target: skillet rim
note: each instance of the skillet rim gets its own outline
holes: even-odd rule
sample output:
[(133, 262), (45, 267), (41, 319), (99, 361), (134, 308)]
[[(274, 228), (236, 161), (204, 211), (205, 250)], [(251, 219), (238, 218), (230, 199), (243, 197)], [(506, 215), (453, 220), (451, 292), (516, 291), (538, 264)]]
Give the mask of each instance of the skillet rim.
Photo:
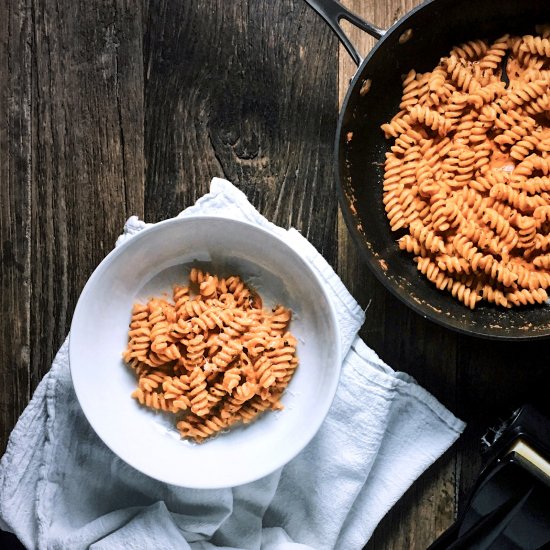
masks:
[[(482, 325), (474, 328), (465, 323), (448, 317), (443, 314), (430, 309), (429, 305), (417, 302), (407, 293), (399, 292), (395, 284), (386, 274), (372, 250), (367, 245), (369, 239), (357, 227), (361, 222), (361, 218), (353, 212), (351, 199), (346, 194), (346, 187), (344, 182), (346, 178), (344, 165), (346, 157), (345, 153), (344, 120), (349, 112), (350, 99), (368, 69), (371, 59), (380, 48), (384, 47), (388, 39), (398, 33), (417, 12), (427, 9), (442, 0), (427, 0), (406, 13), (387, 29), (383, 36), (379, 39), (357, 68), (344, 97), (339, 113), (335, 136), (333, 158), (339, 203), (348, 230), (362, 257), (380, 283), (404, 304), (422, 317), (439, 325), (465, 335), (496, 341), (530, 341), (550, 339), (550, 326), (536, 333), (517, 333), (522, 329), (515, 328), (497, 329)], [(347, 175), (350, 181), (352, 176)], [(454, 299), (449, 294), (449, 299)], [(455, 303), (462, 305), (459, 301)], [(434, 286), (433, 290), (438, 291)]]

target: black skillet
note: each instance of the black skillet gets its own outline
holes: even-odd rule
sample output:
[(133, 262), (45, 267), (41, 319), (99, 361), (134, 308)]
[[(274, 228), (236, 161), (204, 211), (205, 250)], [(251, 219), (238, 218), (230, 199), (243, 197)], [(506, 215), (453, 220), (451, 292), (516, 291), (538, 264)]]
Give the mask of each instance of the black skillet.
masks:
[[(402, 91), (402, 76), (414, 68), (420, 72), (432, 70), (443, 56), (447, 55), (453, 46), (475, 38), (493, 39), (504, 34), (531, 34), (535, 32), (535, 25), (550, 22), (550, 0), (430, 0), (412, 10), (386, 31), (380, 29), (356, 16), (335, 0), (306, 0), (329, 24), (359, 67), (348, 89), (338, 121), (335, 146), (335, 165), (338, 182), (340, 204), (348, 227), (371, 269), (383, 285), (420, 315), (446, 327), (465, 333), (487, 338), (513, 340), (541, 338), (550, 336), (550, 304), (506, 310), (489, 305), (479, 305), (473, 312), (446, 293), (438, 290), (417, 271), (411, 255), (399, 250), (389, 226), (382, 203), (382, 187), (384, 154), (391, 145), (380, 130), (380, 125), (390, 120), (398, 110)], [(378, 42), (363, 61), (340, 27), (339, 21), (343, 18), (377, 38)]]

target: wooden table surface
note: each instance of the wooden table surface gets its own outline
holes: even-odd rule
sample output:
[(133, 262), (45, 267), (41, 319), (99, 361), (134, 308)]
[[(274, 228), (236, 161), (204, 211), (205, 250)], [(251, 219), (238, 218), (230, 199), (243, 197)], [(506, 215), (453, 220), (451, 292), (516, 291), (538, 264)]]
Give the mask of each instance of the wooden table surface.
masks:
[[(339, 105), (355, 67), (328, 28), (303, 0), (215, 0), (136, 2), (125, 0), (0, 0), (0, 312), (0, 454), (6, 447), (8, 435), (67, 334), (77, 298), (89, 275), (113, 246), (126, 218), (135, 213), (150, 223), (175, 215), (207, 191), (212, 176), (225, 177), (238, 186), (266, 218), (285, 227), (295, 226), (319, 249), (368, 313), (360, 335), (389, 364), (412, 375), (469, 426), (457, 444), (419, 478), (378, 527), (367, 548), (424, 548), (452, 523), (480, 469), (479, 438), (487, 425), (525, 402), (545, 401), (550, 380), (549, 343), (497, 343), (458, 335), (420, 318), (389, 294), (368, 271), (350, 240), (338, 208), (332, 165), (332, 150)], [(412, 0), (348, 0), (347, 6), (385, 28), (418, 3)], [(352, 29), (350, 35), (364, 53), (373, 45), (373, 40)]]

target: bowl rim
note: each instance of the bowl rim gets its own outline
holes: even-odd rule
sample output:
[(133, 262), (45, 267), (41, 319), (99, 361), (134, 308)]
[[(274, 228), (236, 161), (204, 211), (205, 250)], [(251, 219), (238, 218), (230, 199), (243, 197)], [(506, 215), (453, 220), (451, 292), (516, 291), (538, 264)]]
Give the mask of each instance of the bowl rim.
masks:
[[(146, 225), (143, 229), (115, 247), (96, 267), (86, 282), (76, 304), (70, 328), (68, 356), (71, 380), (81, 411), (97, 436), (115, 455), (127, 464), (141, 473), (159, 481), (177, 486), (196, 489), (217, 489), (233, 487), (252, 482), (267, 476), (286, 465), (300, 453), (317, 434), (333, 403), (340, 380), (343, 364), (342, 345), (335, 307), (326, 290), (326, 285), (311, 264), (303, 258), (299, 252), (274, 232), (247, 221), (237, 220), (219, 215), (193, 215), (177, 217)], [(109, 442), (109, 438), (94, 419), (92, 411), (84, 406), (83, 386), (80, 385), (76, 366), (81, 356), (74, 348), (72, 334), (77, 330), (85, 317), (85, 301), (94, 288), (95, 283), (111, 265), (131, 247), (139, 246), (139, 242), (152, 232), (162, 232), (166, 226), (198, 222), (208, 223), (209, 221), (224, 222), (231, 224), (245, 226), (247, 231), (257, 232), (265, 238), (279, 241), (294, 257), (293, 261), (300, 263), (315, 281), (328, 307), (329, 326), (333, 341), (337, 363), (334, 367), (336, 374), (325, 388), (329, 393), (329, 398), (321, 411), (309, 425), (314, 427), (307, 436), (291, 453), (281, 453), (277, 467), (260, 475), (241, 476), (238, 482), (220, 483), (195, 483), (191, 480), (183, 484), (159, 473), (148, 471), (134, 462), (131, 456), (123, 456), (113, 449)]]

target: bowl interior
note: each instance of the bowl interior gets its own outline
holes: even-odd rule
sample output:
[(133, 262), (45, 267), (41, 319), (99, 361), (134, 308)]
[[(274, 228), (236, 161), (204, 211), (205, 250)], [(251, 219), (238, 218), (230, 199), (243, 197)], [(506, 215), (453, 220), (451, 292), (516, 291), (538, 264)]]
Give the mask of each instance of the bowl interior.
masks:
[[(234, 486), (260, 478), (282, 466), (297, 454), (316, 433), (333, 399), (340, 372), (340, 343), (334, 312), (319, 280), (300, 256), (279, 239), (267, 232), (245, 223), (219, 218), (194, 217), (163, 222), (143, 231), (115, 250), (101, 263), (88, 282), (76, 307), (70, 334), (70, 359), (72, 379), (79, 402), (91, 425), (108, 447), (130, 465), (150, 476), (172, 484), (198, 488), (212, 488)], [(174, 283), (187, 283), (189, 270), (196, 265), (219, 275), (238, 274), (261, 294), (266, 308), (280, 303), (292, 309), (294, 315), (289, 329), (298, 339), (297, 352), (300, 364), (282, 399), (284, 410), (265, 414), (249, 425), (238, 427), (202, 444), (181, 440), (171, 416), (142, 408), (129, 396), (136, 386), (136, 378), (120, 357), (127, 344), (127, 334), (132, 305), (136, 301), (145, 301), (154, 296), (170, 296)]]

